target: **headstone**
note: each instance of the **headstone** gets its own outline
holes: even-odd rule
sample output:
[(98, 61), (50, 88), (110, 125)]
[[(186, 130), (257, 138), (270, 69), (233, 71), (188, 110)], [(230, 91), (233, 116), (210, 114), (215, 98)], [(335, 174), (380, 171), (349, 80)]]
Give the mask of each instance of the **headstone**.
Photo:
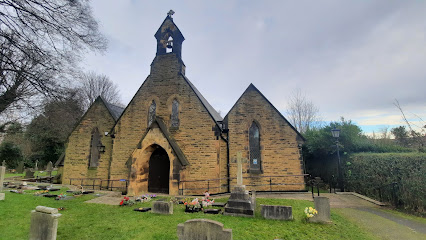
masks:
[(198, 240), (202, 239), (217, 240), (232, 240), (232, 229), (224, 229), (222, 223), (215, 221), (207, 219), (191, 219), (182, 224), (178, 224), (177, 229), (178, 240)]
[(0, 201), (6, 200), (5, 199), (5, 193), (0, 193)]
[(285, 220), (292, 220), (293, 218), (292, 211), (292, 207), (290, 206), (286, 206), (268, 205), (260, 205), (261, 207), (261, 213), (262, 217), (266, 219)]
[(56, 240), (57, 234), (58, 218), (62, 215), (58, 213), (58, 209), (54, 208), (47, 207), (41, 206), (37, 206), (36, 209), (31, 211), (31, 220), (30, 235), (29, 240)]
[(4, 190), (3, 189), (3, 186), (5, 174), (5, 171), (6, 167), (2, 166), (0, 168), (0, 191)]
[(318, 214), (311, 218), (309, 218), (310, 223), (311, 222), (326, 223), (331, 223), (330, 210), (330, 202), (328, 198), (324, 197), (315, 197), (314, 200), (314, 207), (318, 212)]
[(31, 171), (31, 169), (27, 169), (25, 173), (25, 178), (34, 178), (34, 173), (35, 172)]
[(2, 166), (5, 167), (6, 167), (6, 161), (4, 159), (2, 162)]
[(24, 171), (24, 162), (22, 161), (20, 162), (19, 163), (17, 169), (16, 168), (17, 173), (22, 174)]
[(34, 170), (37, 171), (38, 171), (38, 162), (40, 161), (36, 160), (35, 165), (35, 166)]
[(254, 205), (255, 200), (249, 194), (246, 190), (244, 185), (242, 185), (242, 163), (246, 160), (242, 158), (241, 152), (238, 152), (236, 161), (237, 163), (237, 184), (234, 188), (228, 201), (225, 210), (224, 215), (240, 216), (249, 217), (254, 217), (255, 203)]
[(46, 171), (47, 171), (51, 172), (53, 169), (53, 164), (50, 160), (46, 167)]
[(162, 214), (166, 214), (168, 215), (173, 214), (173, 203), (169, 201), (154, 201), (152, 207), (152, 212), (155, 213)]

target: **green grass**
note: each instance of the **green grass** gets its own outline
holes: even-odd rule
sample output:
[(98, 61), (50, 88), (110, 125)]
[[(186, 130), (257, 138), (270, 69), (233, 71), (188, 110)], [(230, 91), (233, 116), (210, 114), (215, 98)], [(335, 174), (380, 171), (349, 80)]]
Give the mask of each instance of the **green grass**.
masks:
[[(374, 237), (332, 210), (332, 216), (333, 223), (324, 225), (320, 224), (306, 223), (303, 219), (303, 209), (308, 206), (313, 206), (312, 202), (301, 200), (271, 199), (257, 198), (256, 218), (235, 217), (220, 215), (210, 215), (201, 213), (184, 213), (184, 205), (174, 205), (174, 215), (160, 215), (149, 212), (144, 213), (132, 211), (135, 207), (149, 207), (153, 202), (141, 203), (128, 207), (112, 206), (100, 204), (83, 203), (95, 196), (87, 195), (70, 200), (58, 201), (49, 198), (32, 196), (33, 191), (27, 191), (28, 194), (18, 194), (6, 192), (6, 199), (0, 202), (0, 239), (28, 239), (30, 223), (30, 211), (39, 205), (57, 208), (63, 207), (62, 216), (59, 220), (58, 239), (173, 239), (177, 239), (176, 228), (178, 224), (194, 218), (207, 218), (223, 223), (225, 228), (232, 228), (234, 239), (297, 239), (375, 239)], [(293, 206), (294, 221), (265, 220), (260, 217), (260, 204)], [(226, 201), (226, 199), (216, 199), (216, 201)]]

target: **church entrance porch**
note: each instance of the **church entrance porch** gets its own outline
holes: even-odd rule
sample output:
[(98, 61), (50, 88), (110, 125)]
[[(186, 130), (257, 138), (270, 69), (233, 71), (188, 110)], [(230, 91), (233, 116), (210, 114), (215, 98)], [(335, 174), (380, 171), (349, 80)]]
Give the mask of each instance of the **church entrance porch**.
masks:
[(159, 147), (152, 154), (149, 161), (148, 187), (148, 191), (154, 193), (164, 193), (169, 194), (169, 183), (170, 163), (169, 158), (166, 152), (163, 148)]

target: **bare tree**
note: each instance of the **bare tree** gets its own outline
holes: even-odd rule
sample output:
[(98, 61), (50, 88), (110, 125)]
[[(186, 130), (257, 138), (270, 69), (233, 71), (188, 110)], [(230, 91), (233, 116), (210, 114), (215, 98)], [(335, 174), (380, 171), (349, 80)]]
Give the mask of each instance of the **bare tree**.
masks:
[(106, 47), (106, 41), (99, 31), (97, 22), (92, 16), (89, 0), (0, 0), (0, 113), (18, 103), (26, 103), (31, 105), (30, 100), (37, 93), (48, 96), (59, 94), (63, 85), (62, 81), (71, 73), (71, 69), (75, 70), (77, 61), (83, 52), (89, 50), (96, 50), (103, 51)]
[(120, 96), (119, 91), (117, 85), (112, 82), (107, 76), (102, 74), (98, 74), (94, 72), (89, 72), (81, 75), (81, 91), (85, 103), (84, 105), (86, 109), (95, 101), (98, 96), (100, 96), (108, 102), (114, 104), (120, 104)]
[(412, 141), (418, 145), (419, 150), (423, 151), (425, 146), (426, 140), (426, 123), (422, 118), (417, 115), (413, 114), (418, 120), (419, 124), (414, 123), (413, 121), (409, 121), (406, 116), (398, 100), (396, 99), (395, 98), (394, 104), (398, 109), (401, 113), (402, 117), (404, 121), (408, 127), (409, 131), (409, 135), (411, 136)]
[(305, 95), (301, 91), (300, 89), (296, 89), (290, 97), (288, 103), (287, 116), (292, 125), (301, 133), (305, 133), (308, 130), (318, 125), (320, 121), (319, 113), (319, 109), (314, 105), (312, 101), (308, 100)]

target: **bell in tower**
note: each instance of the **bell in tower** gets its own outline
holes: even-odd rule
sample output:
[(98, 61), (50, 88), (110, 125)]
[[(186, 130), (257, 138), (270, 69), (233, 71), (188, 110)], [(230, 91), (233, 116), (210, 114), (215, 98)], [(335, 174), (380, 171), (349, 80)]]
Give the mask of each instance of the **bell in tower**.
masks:
[(170, 10), (167, 15), (167, 16), (154, 36), (157, 40), (157, 51), (156, 55), (162, 55), (170, 53), (175, 53), (180, 59), (181, 57), (182, 43), (185, 39), (180, 31), (173, 21), (172, 15), (174, 14), (174, 10)]

